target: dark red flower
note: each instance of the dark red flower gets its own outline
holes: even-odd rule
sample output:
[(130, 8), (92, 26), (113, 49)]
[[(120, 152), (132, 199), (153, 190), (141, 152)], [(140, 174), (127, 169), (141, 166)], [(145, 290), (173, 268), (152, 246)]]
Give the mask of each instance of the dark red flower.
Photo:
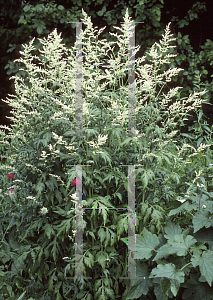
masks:
[(13, 178), (15, 176), (12, 174), (8, 174), (7, 177), (9, 178)]

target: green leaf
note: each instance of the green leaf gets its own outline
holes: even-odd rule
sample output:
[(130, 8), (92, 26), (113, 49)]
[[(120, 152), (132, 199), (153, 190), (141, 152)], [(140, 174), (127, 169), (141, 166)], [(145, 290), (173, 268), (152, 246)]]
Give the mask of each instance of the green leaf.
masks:
[(134, 282), (134, 283), (133, 287), (132, 285), (128, 292), (126, 296), (126, 299), (136, 299), (142, 296), (143, 292), (143, 280), (145, 283), (145, 280), (141, 279), (137, 279), (137, 282)]
[[(166, 298), (164, 294), (160, 285), (161, 284), (158, 284), (154, 286), (154, 291), (156, 298), (156, 300), (166, 300), (169, 298)], [(156, 277), (155, 281), (157, 279)]]
[(144, 170), (143, 174), (141, 178), (142, 178), (142, 181), (145, 189), (148, 185), (148, 182), (154, 178), (155, 178), (154, 172), (150, 169), (146, 170)]
[(63, 299), (59, 291), (58, 290), (56, 300), (63, 300)]
[(212, 290), (211, 286), (210, 288), (206, 283), (199, 282), (199, 274), (190, 274), (190, 279), (186, 281), (187, 282), (183, 284), (184, 290), (182, 297), (183, 300), (201, 300), (199, 299), (206, 300), (212, 300), (212, 294), (213, 296)]
[[(153, 254), (153, 252), (160, 242), (157, 236), (158, 235), (153, 234), (146, 229), (144, 229), (143, 232), (142, 236), (140, 235), (136, 235), (136, 255), (137, 259), (149, 259)], [(135, 249), (130, 249), (133, 250)]]
[(162, 265), (164, 264), (160, 264), (155, 268), (153, 269), (149, 277), (152, 278), (158, 277), (163, 278), (167, 278), (170, 280), (171, 286), (171, 290), (174, 296), (176, 296), (180, 286), (181, 285), (179, 284), (184, 282), (184, 275), (185, 275), (183, 271), (176, 271), (176, 268), (174, 264), (170, 263), (168, 264)]
[(38, 34), (42, 34), (44, 27), (43, 25), (39, 24), (37, 27), (37, 32)]
[(166, 239), (170, 239), (172, 240), (175, 235), (181, 235), (182, 231), (179, 225), (174, 223), (175, 222), (168, 222), (165, 227), (165, 237)]
[(93, 232), (89, 231), (87, 231), (86, 234), (87, 237), (88, 235), (88, 234), (94, 238), (95, 240), (95, 236)]
[(203, 114), (202, 109), (200, 112), (199, 110), (198, 121), (199, 122)]
[(45, 184), (41, 182), (39, 182), (35, 187), (35, 191), (38, 192), (38, 196), (40, 196), (42, 191), (44, 190), (45, 186)]
[(64, 7), (61, 5), (59, 5), (58, 8), (58, 10), (64, 10)]
[(38, 256), (38, 257), (39, 267), (41, 262), (43, 252), (43, 248), (41, 248), (41, 250)]
[(175, 215), (180, 213), (184, 211), (184, 210), (189, 211), (193, 210), (195, 208), (194, 204), (191, 204), (187, 201), (185, 202), (177, 208), (170, 211), (168, 215), (169, 216)]
[(101, 10), (97, 12), (98, 17), (99, 16), (104, 16), (102, 15), (106, 12), (106, 8), (104, 5)]
[(103, 243), (103, 241), (104, 241), (106, 237), (106, 233), (104, 229), (104, 228), (101, 227), (98, 231), (98, 235), (100, 239), (101, 243)]
[(24, 15), (21, 15), (18, 21), (18, 24), (21, 24), (24, 19)]
[(51, 235), (55, 235), (55, 233), (51, 225), (49, 224), (45, 224), (44, 229), (45, 229), (45, 233), (47, 236), (49, 240), (51, 237)]
[(142, 278), (136, 279), (131, 279), (129, 289), (127, 293), (126, 299), (132, 299), (139, 298), (142, 294), (146, 296), (149, 290), (149, 287), (153, 285), (152, 281), (148, 278), (149, 274), (149, 272), (148, 267), (146, 263), (137, 262), (136, 267), (136, 276)]
[(111, 298), (109, 299), (116, 299), (114, 297), (114, 293), (113, 289), (109, 288), (108, 289), (105, 285), (104, 290), (105, 294)]
[(111, 166), (111, 158), (109, 154), (105, 151), (101, 151), (100, 150), (99, 155), (104, 159), (105, 163), (109, 163)]
[(102, 214), (104, 222), (104, 226), (105, 226), (107, 219), (107, 209), (103, 207), (99, 207), (99, 209), (98, 213), (101, 214)]
[(107, 257), (107, 253), (102, 251), (98, 251), (100, 252), (97, 252), (96, 257), (97, 260), (100, 265), (102, 266), (103, 270), (105, 270), (106, 263)]
[[(198, 148), (203, 140), (203, 137), (201, 138), (199, 138), (197, 142), (197, 146)], [(200, 113), (199, 116), (200, 118)], [(201, 116), (202, 116), (202, 115), (201, 114)], [(198, 119), (198, 121), (199, 121), (199, 120)]]
[(161, 288), (161, 289), (164, 295), (168, 298), (168, 293), (170, 289), (171, 283), (170, 285), (170, 280), (167, 278), (161, 278), (160, 284)]
[(24, 6), (23, 10), (25, 11), (23, 12), (27, 12), (31, 9), (31, 5), (28, 5)]
[(200, 211), (195, 214), (195, 216), (192, 221), (194, 228), (194, 233), (195, 233), (200, 229), (203, 227), (209, 228), (209, 227), (213, 226), (213, 219), (210, 215), (208, 211), (203, 210), (201, 213)]
[(56, 236), (53, 243), (54, 245), (52, 249), (53, 256), (54, 262), (57, 262), (58, 254), (57, 246), (58, 247), (57, 240)]
[(194, 234), (193, 235), (197, 241), (203, 241), (207, 242), (208, 241), (213, 242), (213, 227), (211, 227), (207, 229), (205, 228), (203, 228), (196, 233)]
[(92, 268), (94, 264), (94, 257), (91, 253), (87, 251), (86, 255), (84, 257), (84, 261), (86, 265), (90, 268)]
[(197, 255), (193, 255), (195, 256), (191, 258), (192, 265), (195, 267), (199, 265), (199, 267), (201, 274), (205, 277), (210, 287), (213, 280), (213, 251), (207, 250), (208, 251), (204, 251), (201, 256)]
[(68, 234), (71, 224), (70, 223), (70, 219), (65, 219), (67, 220), (64, 220), (56, 227), (60, 229), (58, 229), (57, 238), (62, 232), (66, 232)]
[(58, 189), (57, 190), (56, 188), (55, 193), (57, 200), (59, 200), (59, 203), (63, 202), (62, 201), (62, 195)]
[(180, 133), (180, 135), (187, 137), (191, 139), (196, 139), (188, 134), (184, 133)]
[(168, 257), (171, 254), (176, 254), (179, 256), (185, 256), (187, 253), (190, 247), (196, 243), (197, 242), (193, 237), (189, 235), (184, 239), (183, 235), (175, 235), (170, 242), (169, 240), (166, 245), (164, 245), (157, 250), (157, 254), (153, 260), (154, 261), (158, 260), (164, 257)]
[(55, 273), (55, 271), (49, 279), (48, 282), (48, 288), (50, 292), (53, 292), (54, 290), (53, 281)]

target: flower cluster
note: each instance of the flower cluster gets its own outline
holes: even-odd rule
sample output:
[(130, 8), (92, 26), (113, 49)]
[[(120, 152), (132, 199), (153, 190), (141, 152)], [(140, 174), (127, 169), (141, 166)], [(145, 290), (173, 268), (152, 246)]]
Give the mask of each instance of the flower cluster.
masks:
[(46, 207), (42, 207), (44, 208), (41, 208), (41, 214), (45, 215), (46, 214), (48, 213), (48, 209)]

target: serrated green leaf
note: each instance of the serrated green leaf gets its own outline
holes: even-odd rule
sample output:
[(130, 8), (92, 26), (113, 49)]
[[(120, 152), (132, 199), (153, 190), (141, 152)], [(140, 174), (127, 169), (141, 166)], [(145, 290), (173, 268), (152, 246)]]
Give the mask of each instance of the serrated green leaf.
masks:
[(191, 258), (192, 265), (195, 267), (199, 265), (200, 271), (207, 281), (210, 287), (213, 280), (213, 251), (207, 250), (208, 251), (204, 251), (201, 256), (197, 255), (193, 255), (195, 256)]
[(71, 224), (70, 219), (65, 219), (67, 220), (64, 220), (56, 227), (60, 229), (58, 229), (57, 238), (62, 232), (66, 232), (68, 234)]
[(42, 257), (43, 252), (43, 248), (42, 247), (38, 256), (38, 260), (39, 264), (40, 265)]
[(91, 236), (95, 239), (95, 236), (93, 232), (89, 231), (87, 231), (87, 236), (89, 234)]
[(162, 291), (164, 295), (168, 298), (168, 293), (170, 289), (171, 284), (169, 279), (167, 278), (161, 278), (160, 284), (161, 288)]
[(137, 281), (129, 290), (126, 296), (126, 299), (136, 299), (140, 297), (143, 293), (143, 279), (137, 279)]
[(111, 300), (112, 298), (114, 300), (115, 298), (113, 289), (108, 288), (105, 286), (104, 288), (105, 294), (109, 296)]
[(155, 177), (154, 172), (150, 169), (146, 170), (145, 169), (141, 178), (145, 189), (148, 185), (149, 181), (153, 180)]
[(160, 285), (155, 285), (154, 287), (154, 291), (156, 298), (156, 300), (167, 300), (164, 294), (163, 293), (163, 292)]
[(53, 280), (55, 273), (55, 271), (49, 279), (48, 282), (48, 289), (51, 293), (52, 292), (54, 291)]
[(56, 300), (63, 300), (63, 299), (59, 291), (57, 292), (57, 296)]
[(187, 236), (184, 241), (184, 239), (183, 235), (175, 235), (171, 242), (169, 240), (166, 245), (164, 245), (157, 250), (157, 254), (153, 260), (154, 261), (158, 260), (164, 257), (166, 258), (167, 257), (171, 254), (176, 254), (179, 256), (185, 256), (190, 247), (196, 243), (197, 241), (191, 236)]
[(49, 240), (51, 237), (51, 235), (55, 235), (55, 233), (51, 225), (49, 224), (45, 224), (44, 229), (45, 229), (45, 233)]
[(44, 189), (45, 188), (45, 184), (41, 182), (39, 182), (35, 187), (35, 191), (37, 191), (39, 196), (40, 194), (41, 196), (41, 193)]
[(103, 207), (99, 207), (99, 212), (98, 213), (102, 214), (104, 222), (104, 227), (106, 225), (107, 215), (107, 210)]
[(92, 268), (94, 264), (94, 256), (89, 252), (88, 251), (84, 257), (84, 261), (85, 263), (88, 267)]
[(98, 231), (98, 235), (100, 239), (101, 243), (103, 243), (103, 241), (104, 241), (106, 237), (106, 233), (104, 229), (104, 228), (101, 227)]
[(99, 251), (98, 253), (97, 251), (96, 258), (98, 262), (102, 267), (104, 270), (105, 270), (107, 255), (108, 254), (102, 251)]
[[(153, 234), (146, 229), (144, 229), (143, 232), (142, 236), (140, 235), (136, 235), (136, 255), (137, 259), (149, 259), (153, 254), (153, 252), (160, 242), (157, 236), (158, 235)], [(135, 249), (131, 249), (129, 250), (133, 250)]]
[(172, 293), (173, 293), (174, 296), (176, 296), (178, 292), (180, 285), (180, 283), (176, 280), (172, 279), (171, 281), (170, 279), (171, 287), (170, 288)]
[(167, 278), (170, 280), (171, 286), (171, 290), (174, 296), (176, 296), (180, 286), (181, 285), (179, 284), (184, 282), (184, 275), (185, 275), (183, 271), (180, 271), (176, 270), (176, 268), (174, 264), (170, 263), (169, 264), (162, 265), (164, 264), (160, 264), (155, 268), (153, 269), (150, 275), (150, 278), (158, 277), (163, 278)]
[(62, 200), (62, 195), (58, 189), (56, 189), (55, 192), (56, 197), (59, 202), (60, 204)]
[(109, 154), (105, 151), (100, 151), (102, 152), (99, 152), (100, 157), (102, 157), (104, 159), (105, 163), (109, 163), (111, 166), (111, 158)]
[[(136, 275), (137, 277), (141, 277), (141, 279), (131, 279), (130, 281), (130, 285), (129, 290), (127, 294), (127, 298), (125, 299), (132, 299), (140, 297), (143, 293), (143, 295), (147, 295), (148, 291), (149, 291), (149, 287), (153, 285), (152, 281), (148, 278), (149, 274), (149, 272), (147, 264), (139, 262), (139, 263), (136, 264)], [(140, 296), (136, 296), (139, 295), (140, 293)]]
[(195, 233), (200, 229), (203, 227), (209, 228), (209, 227), (213, 226), (213, 219), (210, 215), (208, 211), (204, 211), (200, 212), (200, 211), (196, 213), (195, 216), (192, 221), (194, 228), (194, 233)]
[(180, 226), (179, 225), (174, 223), (175, 222), (168, 222), (165, 227), (165, 235), (164, 235), (166, 239), (174, 240), (173, 239), (173, 237), (176, 235), (181, 235), (182, 231)]
[(177, 208), (170, 211), (168, 215), (168, 216), (172, 216), (173, 215), (178, 214), (184, 211), (184, 210), (189, 211), (193, 210), (194, 208), (194, 204), (191, 204), (187, 201), (185, 202)]
[(143, 221), (144, 223), (145, 224), (147, 220), (150, 216), (152, 211), (152, 209), (150, 206), (146, 211)]

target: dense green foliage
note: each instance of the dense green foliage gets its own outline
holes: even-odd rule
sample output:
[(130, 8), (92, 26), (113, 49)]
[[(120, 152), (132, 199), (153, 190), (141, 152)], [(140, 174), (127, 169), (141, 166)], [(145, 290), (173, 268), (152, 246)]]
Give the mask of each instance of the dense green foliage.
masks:
[[(168, 25), (160, 42), (153, 44), (148, 53), (136, 61), (136, 136), (125, 136), (128, 116), (127, 103), (128, 87), (124, 79), (127, 73), (128, 41), (128, 12), (120, 29), (121, 34), (114, 36), (117, 41), (118, 55), (114, 53), (114, 43), (99, 38), (99, 34), (94, 30), (90, 19), (82, 9), (86, 28), (82, 33), (82, 41), (85, 64), (83, 69), (84, 115), (84, 136), (75, 136), (75, 47), (68, 48), (62, 43), (62, 39), (55, 29), (46, 39), (40, 39), (39, 55), (35, 56), (35, 40), (24, 46), (19, 61), (23, 73), (14, 77), (16, 94), (6, 100), (14, 109), (14, 125), (7, 136), (1, 130), (1, 139), (7, 159), (1, 166), (1, 209), (0, 214), (1, 222), (0, 283), (1, 299), (25, 299), (29, 300), (46, 299), (158, 299), (198, 299), (211, 300), (213, 293), (213, 247), (212, 230), (213, 224), (212, 131), (203, 119), (202, 104), (206, 94), (201, 90), (182, 98), (180, 87), (169, 88), (170, 81), (180, 73), (182, 69), (170, 68), (171, 59), (175, 59), (174, 41)], [(137, 280), (118, 279), (127, 276), (127, 251), (128, 211), (116, 208), (127, 208), (128, 168), (120, 165), (142, 164), (135, 171), (136, 193), (136, 252)], [(84, 276), (93, 278), (73, 281), (65, 277), (75, 275), (75, 189), (71, 184), (76, 176), (76, 164), (91, 166), (83, 167), (83, 205), (89, 209), (84, 211), (83, 219), (84, 263)], [(196, 113), (196, 120), (190, 134), (181, 134), (180, 129), (190, 110)], [(109, 58), (105, 63), (113, 65), (106, 71), (94, 67), (95, 63), (104, 63), (102, 54), (108, 52)]]

